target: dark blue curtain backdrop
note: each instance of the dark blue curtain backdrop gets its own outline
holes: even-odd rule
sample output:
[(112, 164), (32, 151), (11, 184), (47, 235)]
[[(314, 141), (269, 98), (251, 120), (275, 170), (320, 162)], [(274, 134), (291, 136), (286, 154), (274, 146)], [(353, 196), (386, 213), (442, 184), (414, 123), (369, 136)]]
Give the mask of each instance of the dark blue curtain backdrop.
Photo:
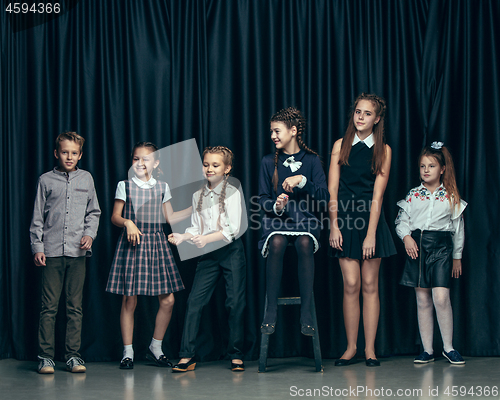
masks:
[[(499, 242), (500, 54), (499, 0), (124, 0), (80, 0), (70, 11), (48, 22), (16, 32), (4, 9), (0, 14), (1, 46), (0, 75), (0, 143), (2, 192), (0, 196), (0, 358), (34, 359), (37, 353), (37, 330), (39, 307), (39, 271), (32, 262), (28, 235), (37, 178), (55, 165), (53, 140), (63, 130), (75, 130), (87, 139), (80, 166), (93, 174), (102, 211), (100, 228), (88, 266), (84, 298), (83, 356), (87, 361), (118, 360), (122, 354), (119, 321), (121, 298), (104, 291), (119, 231), (110, 221), (116, 183), (127, 177), (132, 145), (139, 140), (154, 141), (160, 148), (194, 137), (201, 151), (207, 145), (226, 145), (236, 153), (234, 176), (241, 181), (252, 222), (243, 238), (248, 266), (246, 325), (246, 359), (257, 359), (265, 291), (264, 261), (256, 248), (260, 235), (252, 196), (256, 195), (259, 165), (262, 156), (273, 151), (268, 122), (272, 113), (292, 104), (301, 109), (309, 121), (305, 142), (319, 153), (328, 172), (331, 147), (345, 131), (350, 104), (361, 91), (378, 93), (388, 101), (386, 138), (393, 151), (392, 169), (383, 207), (392, 230), (397, 211), (396, 202), (418, 183), (417, 157), (422, 145), (437, 139), (446, 142), (455, 158), (459, 191), (470, 204), (465, 213), (466, 239), (462, 278), (453, 282), (451, 291), (455, 323), (454, 346), (467, 356), (500, 356), (499, 286), (500, 282)], [(414, 354), (420, 351), (414, 290), (398, 285), (404, 262), (404, 248), (394, 233), (399, 254), (383, 261), (380, 276), (381, 313), (376, 345), (378, 355)], [(323, 357), (340, 357), (346, 346), (342, 312), (342, 279), (338, 263), (327, 257), (328, 230), (324, 230), (316, 261), (315, 292)], [(203, 316), (197, 355), (203, 360), (224, 358), (227, 335), (224, 287), (221, 283)], [(300, 335), (298, 310), (291, 307), (281, 311), (276, 334), (271, 337), (270, 356), (312, 356), (311, 340)], [(197, 261), (178, 262), (187, 289), (177, 294), (173, 318), (163, 344), (169, 358), (177, 358), (184, 319), (185, 306)], [(139, 358), (152, 337), (157, 298), (140, 298), (136, 314), (135, 349)], [(285, 291), (297, 291), (293, 253), (285, 261)], [(63, 347), (64, 308), (60, 310), (57, 332), (59, 358)], [(439, 329), (435, 328), (435, 347), (441, 347)], [(363, 348), (363, 335), (360, 329), (360, 355)]]

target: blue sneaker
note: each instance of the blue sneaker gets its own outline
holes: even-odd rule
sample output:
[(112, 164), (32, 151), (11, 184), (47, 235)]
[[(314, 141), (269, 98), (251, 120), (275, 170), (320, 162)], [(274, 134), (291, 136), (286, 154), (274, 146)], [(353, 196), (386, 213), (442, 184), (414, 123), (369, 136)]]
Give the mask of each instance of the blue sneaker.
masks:
[(434, 359), (433, 355), (431, 355), (424, 351), (418, 356), (414, 359), (414, 363), (420, 364), (429, 363), (434, 361)]
[(444, 351), (442, 353), (445, 358), (452, 364), (457, 365), (461, 365), (465, 364), (465, 362), (462, 356), (455, 350), (453, 350), (449, 352), (448, 353)]

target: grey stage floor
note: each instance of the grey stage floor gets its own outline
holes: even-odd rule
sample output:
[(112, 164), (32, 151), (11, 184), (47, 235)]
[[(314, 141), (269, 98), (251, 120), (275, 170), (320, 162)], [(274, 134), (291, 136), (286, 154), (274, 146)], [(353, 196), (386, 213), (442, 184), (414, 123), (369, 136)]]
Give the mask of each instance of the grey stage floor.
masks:
[(72, 374), (65, 371), (63, 363), (57, 363), (55, 375), (39, 375), (36, 371), (36, 363), (10, 359), (0, 360), (0, 398), (5, 400), (40, 399), (117, 399), (134, 400), (151, 399), (158, 400), (181, 399), (276, 399), (307, 398), (352, 399), (417, 398), (426, 399), (479, 398), (500, 399), (500, 358), (466, 358), (467, 365), (461, 366), (450, 365), (442, 357), (430, 364), (418, 366), (413, 364), (412, 357), (383, 358), (381, 367), (367, 368), (362, 361), (347, 367), (334, 367), (334, 360), (324, 360), (324, 373), (315, 372), (313, 360), (305, 358), (269, 359), (267, 373), (257, 373), (257, 361), (246, 363), (247, 371), (237, 373), (230, 370), (228, 361), (199, 363), (195, 371), (175, 375), (168, 369), (161, 369), (143, 362), (137, 362), (133, 370), (125, 371), (118, 369), (118, 363), (87, 363), (87, 374)]

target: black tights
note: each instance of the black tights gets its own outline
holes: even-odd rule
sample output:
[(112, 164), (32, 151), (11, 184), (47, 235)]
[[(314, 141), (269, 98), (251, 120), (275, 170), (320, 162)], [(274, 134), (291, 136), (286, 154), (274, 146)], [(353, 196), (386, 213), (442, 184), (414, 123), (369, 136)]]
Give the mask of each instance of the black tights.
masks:
[(277, 314), (277, 300), (281, 283), (284, 253), (289, 242), (293, 242), (298, 256), (298, 274), (301, 302), (301, 324), (313, 325), (311, 313), (311, 303), (314, 279), (314, 244), (312, 238), (307, 235), (294, 236), (275, 234), (270, 238), (268, 243), (269, 247), (266, 269), (266, 282), (267, 308), (265, 312), (263, 324), (267, 324), (276, 322)]

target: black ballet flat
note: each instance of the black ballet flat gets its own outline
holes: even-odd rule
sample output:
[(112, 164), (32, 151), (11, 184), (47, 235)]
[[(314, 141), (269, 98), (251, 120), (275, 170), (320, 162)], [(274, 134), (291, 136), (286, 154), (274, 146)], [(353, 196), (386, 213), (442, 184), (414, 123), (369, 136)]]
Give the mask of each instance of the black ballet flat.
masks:
[(172, 367), (172, 364), (165, 355), (162, 355), (158, 358), (154, 355), (150, 349), (148, 347), (148, 350), (146, 354), (146, 358), (154, 363), (159, 367)]
[(122, 359), (120, 363), (120, 369), (133, 369), (133, 361), (131, 358), (127, 357), (123, 359)]
[(347, 366), (353, 364), (357, 362), (356, 357), (356, 355), (349, 359), (343, 359), (341, 358), (335, 361), (335, 366)]
[(232, 362), (231, 363), (231, 370), (234, 371), (238, 372), (239, 371), (244, 371), (245, 369), (244, 363), (239, 364)]
[(315, 329), (313, 326), (305, 324), (301, 324), (301, 333), (306, 336), (314, 336), (315, 334)]
[(187, 363), (179, 363), (173, 366), (172, 371), (173, 372), (181, 372), (194, 371), (196, 366), (196, 362), (195, 362), (192, 357)]
[(370, 358), (371, 359), (366, 359), (365, 362), (367, 367), (375, 367), (380, 366), (380, 361), (378, 359), (374, 359)]
[(263, 323), (261, 326), (261, 333), (263, 334), (270, 335), (274, 333), (276, 328), (276, 322), (272, 323), (266, 324)]

